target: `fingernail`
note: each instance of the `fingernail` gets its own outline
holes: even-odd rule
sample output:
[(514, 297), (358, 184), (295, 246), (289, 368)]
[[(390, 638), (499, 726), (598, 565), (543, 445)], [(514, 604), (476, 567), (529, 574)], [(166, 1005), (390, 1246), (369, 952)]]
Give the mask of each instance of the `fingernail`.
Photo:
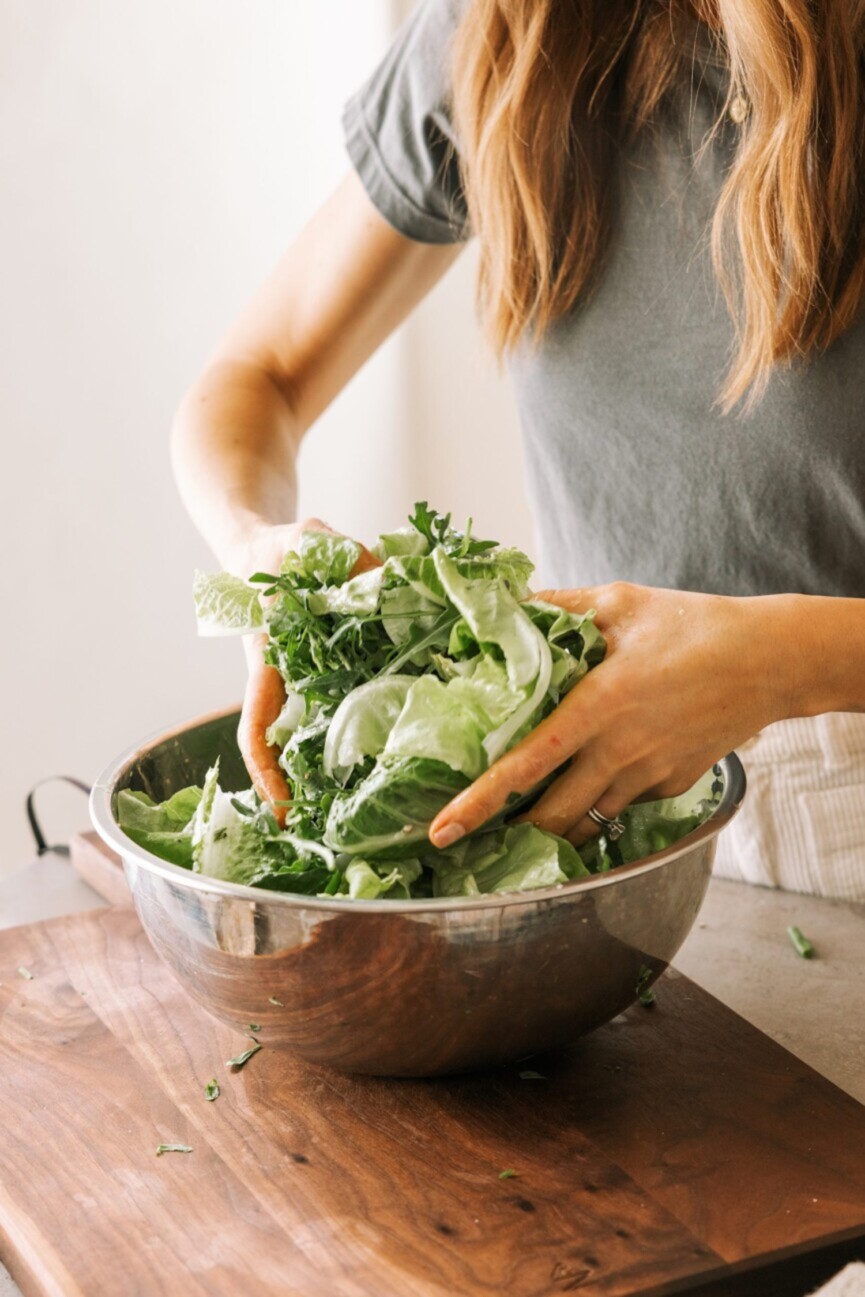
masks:
[(449, 823), (431, 835), (431, 840), (435, 846), (441, 849), (445, 849), (461, 838), (465, 836), (466, 830), (460, 823)]

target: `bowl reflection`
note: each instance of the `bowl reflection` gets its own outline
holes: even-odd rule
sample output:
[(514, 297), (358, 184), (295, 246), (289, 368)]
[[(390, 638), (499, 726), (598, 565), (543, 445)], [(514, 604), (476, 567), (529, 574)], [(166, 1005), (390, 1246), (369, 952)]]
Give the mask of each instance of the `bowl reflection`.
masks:
[(260, 1023), (269, 1045), (282, 1046), (310, 1061), (351, 1071), (396, 1076), (431, 1076), (506, 1062), (566, 1043), (614, 1017), (635, 1000), (640, 977), (647, 983), (666, 968), (694, 923), (708, 885), (717, 835), (738, 810), (745, 792), (744, 772), (734, 753), (721, 761), (723, 794), (710, 818), (677, 844), (637, 864), (556, 888), (517, 894), (423, 901), (347, 901), (270, 892), (206, 878), (157, 858), (128, 839), (118, 827), (112, 807), (120, 788), (140, 789), (159, 801), (188, 784), (199, 784), (218, 754), (224, 788), (249, 786), (235, 740), (238, 715), (233, 709), (157, 736), (119, 758), (99, 779), (91, 796), (91, 814), (99, 834), (121, 856), (137, 912), (151, 942), (193, 998), (216, 1017), (245, 1032), (248, 1022)]

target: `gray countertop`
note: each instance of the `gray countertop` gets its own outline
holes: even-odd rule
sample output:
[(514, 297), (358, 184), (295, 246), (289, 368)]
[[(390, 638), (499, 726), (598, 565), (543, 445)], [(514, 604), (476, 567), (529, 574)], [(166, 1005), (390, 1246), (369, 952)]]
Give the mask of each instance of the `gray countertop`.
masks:
[[(698, 921), (674, 962), (681, 971), (863, 1104), (865, 1099), (865, 906), (772, 890), (717, 879), (712, 882)], [(76, 876), (65, 858), (48, 854), (0, 881), (0, 929), (102, 905), (102, 899)], [(803, 960), (791, 946), (785, 929), (796, 924), (814, 944), (815, 958)], [(19, 1291), (0, 1264), (0, 1297), (19, 1297)], [(845, 1295), (865, 1293), (862, 1274), (853, 1270), (843, 1289)], [(663, 996), (662, 980), (656, 994)]]
[[(865, 906), (714, 879), (698, 921), (675, 960), (677, 968), (841, 1088), (865, 1104)], [(797, 925), (815, 946), (815, 958), (806, 960), (796, 954), (785, 931), (789, 925)]]

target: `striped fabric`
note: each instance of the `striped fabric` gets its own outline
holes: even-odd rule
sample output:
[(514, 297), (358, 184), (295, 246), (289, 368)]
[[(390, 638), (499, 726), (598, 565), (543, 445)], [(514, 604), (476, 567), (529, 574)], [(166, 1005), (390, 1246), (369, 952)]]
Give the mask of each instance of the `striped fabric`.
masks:
[(813, 718), (796, 718), (769, 726), (737, 750), (748, 776), (748, 792), (740, 814), (719, 838), (715, 875), (788, 890), (860, 901), (865, 900), (865, 714), (831, 713)]

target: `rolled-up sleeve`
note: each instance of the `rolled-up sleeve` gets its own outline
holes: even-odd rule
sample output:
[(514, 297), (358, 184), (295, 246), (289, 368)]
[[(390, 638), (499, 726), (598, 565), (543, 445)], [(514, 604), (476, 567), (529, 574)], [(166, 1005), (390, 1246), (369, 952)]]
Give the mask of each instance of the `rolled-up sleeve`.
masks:
[(458, 146), (450, 115), (450, 73), (452, 40), (459, 18), (458, 0), (423, 0), (396, 38), (381, 64), (345, 106), (343, 120), (347, 152), (370, 198), (383, 217), (402, 235), (420, 242), (440, 244), (459, 242), (470, 238), (469, 218), (461, 181)]

